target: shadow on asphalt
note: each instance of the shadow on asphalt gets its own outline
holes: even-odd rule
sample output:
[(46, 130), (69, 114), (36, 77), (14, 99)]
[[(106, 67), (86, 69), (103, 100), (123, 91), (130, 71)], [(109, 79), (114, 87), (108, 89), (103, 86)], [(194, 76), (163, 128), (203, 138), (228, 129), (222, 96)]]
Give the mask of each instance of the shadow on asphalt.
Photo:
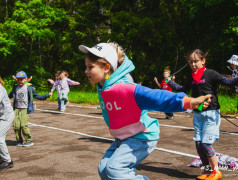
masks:
[(92, 142), (96, 142), (109, 143), (113, 143), (111, 142), (113, 141), (104, 139), (94, 138), (78, 138), (78, 140), (88, 140)]
[(91, 115), (102, 115), (102, 113), (88, 113)]
[(143, 170), (152, 172), (165, 174), (171, 177), (182, 178), (189, 179), (193, 178), (191, 179), (196, 179), (196, 175), (190, 175), (182, 172), (175, 169), (169, 168), (156, 167), (152, 165), (151, 166), (147, 164), (151, 164), (149, 163), (143, 163), (137, 166), (138, 171), (139, 170)]
[(182, 131), (188, 132), (193, 131), (195, 130), (193, 129), (182, 129)]
[(6, 141), (7, 146), (16, 146), (17, 141), (7, 140)]

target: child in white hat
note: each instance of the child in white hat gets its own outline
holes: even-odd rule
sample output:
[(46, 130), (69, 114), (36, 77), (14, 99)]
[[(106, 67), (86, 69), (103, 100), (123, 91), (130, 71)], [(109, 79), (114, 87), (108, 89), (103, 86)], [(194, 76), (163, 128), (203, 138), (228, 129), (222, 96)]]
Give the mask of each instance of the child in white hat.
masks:
[(99, 98), (99, 101), (104, 119), (108, 127), (110, 133), (115, 139), (103, 157), (98, 168), (99, 174), (102, 180), (113, 179), (150, 179), (144, 175), (136, 174), (136, 166), (142, 162), (156, 147), (159, 136), (159, 124), (157, 120), (148, 116), (146, 110), (154, 110), (164, 112), (178, 112), (193, 108), (196, 109), (206, 98), (210, 104), (210, 95), (204, 96), (197, 98), (189, 98), (183, 93), (175, 93), (168, 91), (156, 89), (152, 89), (133, 83), (125, 76), (133, 71), (135, 68), (133, 62), (125, 55), (123, 48), (116, 43), (100, 43), (91, 48), (83, 45), (78, 46), (80, 50), (85, 53), (85, 62), (86, 68), (85, 73), (91, 84), (97, 84), (97, 90)]
[[(238, 77), (238, 55), (232, 55), (230, 59), (227, 61), (230, 65), (230, 67), (232, 71), (232, 78)], [(235, 86), (235, 91), (238, 92), (238, 86)]]
[[(232, 71), (232, 78), (238, 77), (238, 55), (232, 55), (230, 59), (227, 61), (230, 65), (230, 67)], [(238, 93), (238, 86), (235, 86), (235, 92)], [(237, 105), (237, 112), (238, 110), (238, 103)]]

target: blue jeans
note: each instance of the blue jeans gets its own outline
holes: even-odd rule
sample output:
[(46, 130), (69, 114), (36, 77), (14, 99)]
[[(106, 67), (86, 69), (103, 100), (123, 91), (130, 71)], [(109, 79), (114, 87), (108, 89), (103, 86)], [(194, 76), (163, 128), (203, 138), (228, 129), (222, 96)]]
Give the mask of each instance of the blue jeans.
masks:
[(59, 97), (57, 98), (58, 106), (58, 110), (62, 109), (61, 108), (61, 101)]
[(63, 109), (61, 110), (66, 110), (66, 107), (65, 100), (60, 100), (60, 110)]
[(138, 165), (153, 151), (157, 144), (157, 140), (153, 141), (144, 140), (132, 138), (127, 138), (129, 139), (122, 140), (116, 139), (112, 143), (108, 150), (106, 152), (100, 163), (98, 170), (100, 176), (102, 180), (128, 179), (133, 180), (148, 180), (149, 178), (145, 176), (141, 175), (136, 175), (136, 168), (134, 168)]
[(203, 143), (211, 144), (215, 142), (215, 141), (219, 139), (219, 129), (221, 121), (220, 114), (217, 112), (220, 112), (220, 110), (208, 110), (206, 111), (198, 112), (194, 111), (193, 117), (193, 121), (195, 132), (194, 138), (192, 138), (196, 141), (200, 141)]
[(68, 95), (67, 97), (68, 93), (69, 92), (63, 91), (61, 91), (60, 94), (60, 102), (61, 100), (60, 105), (60, 110), (66, 110), (66, 101), (68, 101)]

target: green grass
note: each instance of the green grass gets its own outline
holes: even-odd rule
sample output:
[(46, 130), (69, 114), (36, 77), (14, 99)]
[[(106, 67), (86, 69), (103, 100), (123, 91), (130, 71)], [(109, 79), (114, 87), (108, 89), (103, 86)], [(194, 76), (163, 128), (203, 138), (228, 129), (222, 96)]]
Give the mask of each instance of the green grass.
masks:
[[(91, 104), (94, 105), (98, 105), (99, 103), (98, 96), (96, 92), (91, 92), (81, 91), (71, 90), (68, 95), (70, 103), (71, 102), (79, 103), (85, 105)], [(230, 114), (234, 115), (238, 113), (237, 111), (238, 95), (237, 95), (233, 93), (231, 95), (227, 95), (221, 94), (218, 95), (219, 103), (221, 107), (221, 109), (220, 109), (222, 114)], [(54, 93), (52, 97), (47, 99), (49, 101), (57, 101), (57, 93), (55, 90)], [(39, 94), (46, 94), (50, 92), (51, 91), (35, 91)], [(11, 90), (7, 90), (9, 94), (10, 91)]]
[[(98, 95), (96, 92), (92, 92), (76, 91), (70, 91), (68, 95), (69, 101), (71, 102), (78, 103), (86, 105), (90, 104), (94, 105), (98, 105), (99, 104)], [(57, 92), (55, 91), (52, 97), (47, 99), (49, 101), (57, 101)], [(36, 92), (39, 94), (46, 94), (50, 92), (40, 91), (42, 92)]]
[(218, 95), (219, 103), (221, 107), (221, 109), (220, 107), (221, 113), (228, 114), (237, 114), (237, 107), (238, 99), (238, 95), (231, 95), (233, 96), (225, 95)]

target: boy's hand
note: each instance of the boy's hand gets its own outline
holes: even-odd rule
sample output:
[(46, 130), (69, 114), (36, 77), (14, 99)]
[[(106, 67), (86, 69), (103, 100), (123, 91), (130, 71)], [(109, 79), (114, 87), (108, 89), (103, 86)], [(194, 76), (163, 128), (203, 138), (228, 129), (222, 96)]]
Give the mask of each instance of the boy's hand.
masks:
[(49, 94), (51, 98), (52, 97), (53, 93), (52, 90)]
[(170, 76), (165, 80), (166, 83), (171, 80), (173, 80), (173, 77), (174, 77), (175, 80), (175, 76)]
[(158, 82), (157, 78), (155, 76), (153, 81)]
[[(200, 106), (199, 105), (203, 103), (203, 109), (206, 109), (211, 101), (211, 95), (207, 95), (203, 96), (200, 96), (196, 98), (192, 98), (191, 103), (192, 109), (196, 109)], [(206, 100), (208, 101), (205, 101)]]

